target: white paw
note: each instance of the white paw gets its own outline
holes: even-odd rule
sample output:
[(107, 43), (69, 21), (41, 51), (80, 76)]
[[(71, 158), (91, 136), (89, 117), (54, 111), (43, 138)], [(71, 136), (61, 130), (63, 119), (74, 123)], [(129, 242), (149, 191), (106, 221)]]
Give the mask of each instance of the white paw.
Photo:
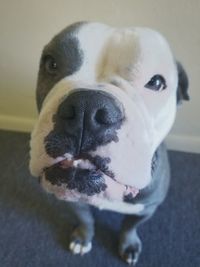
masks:
[(86, 245), (84, 245), (78, 242), (74, 241), (72, 241), (69, 246), (70, 251), (74, 254), (78, 254), (83, 255), (86, 253), (87, 253), (91, 250), (92, 246), (92, 243), (90, 242)]

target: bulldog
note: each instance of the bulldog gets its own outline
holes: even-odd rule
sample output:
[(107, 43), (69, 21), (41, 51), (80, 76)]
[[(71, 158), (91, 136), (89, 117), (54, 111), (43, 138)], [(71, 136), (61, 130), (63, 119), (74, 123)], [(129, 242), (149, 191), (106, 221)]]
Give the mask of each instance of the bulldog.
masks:
[(105, 209), (126, 214), (121, 229), (119, 241), (119, 254), (127, 263), (135, 265), (138, 260), (142, 247), (141, 241), (137, 233), (137, 226), (152, 216), (156, 209), (163, 201), (168, 191), (170, 175), (166, 149), (163, 141), (174, 123), (177, 106), (182, 100), (188, 100), (188, 81), (187, 76), (183, 68), (174, 58), (167, 42), (161, 34), (149, 28), (115, 28), (99, 23), (78, 22), (69, 26), (56, 35), (44, 48), (41, 56), (36, 95), (39, 116), (32, 133), (30, 144), (30, 171), (33, 176), (38, 177), (43, 188), (48, 192), (52, 193), (58, 198), (69, 202), (77, 216), (78, 225), (71, 234), (69, 249), (75, 254), (86, 254), (92, 247), (92, 240), (94, 233), (94, 221), (90, 209), (90, 204), (100, 209)]

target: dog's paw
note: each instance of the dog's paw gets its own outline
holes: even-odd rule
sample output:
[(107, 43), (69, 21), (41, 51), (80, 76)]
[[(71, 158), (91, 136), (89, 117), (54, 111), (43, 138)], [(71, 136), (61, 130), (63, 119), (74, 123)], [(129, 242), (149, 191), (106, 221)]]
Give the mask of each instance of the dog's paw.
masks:
[(75, 227), (73, 232), (72, 232), (70, 240), (69, 249), (73, 254), (78, 254), (83, 255), (87, 253), (91, 250), (92, 246), (92, 237), (91, 233), (92, 233), (88, 228), (82, 225), (78, 225), (80, 226)]
[(128, 246), (127, 248), (122, 251), (120, 251), (120, 255), (123, 260), (124, 261), (130, 265), (135, 266), (138, 261), (140, 253), (141, 252), (139, 248), (134, 246)]
[(73, 240), (75, 241), (71, 241), (69, 247), (70, 251), (74, 254), (78, 254), (83, 255), (87, 253), (91, 250), (92, 246), (92, 244), (93, 243), (89, 242), (86, 244), (79, 242), (81, 241), (77, 241)]
[(125, 240), (121, 241), (119, 245), (119, 253), (121, 257), (126, 263), (130, 265), (135, 266), (138, 261), (140, 255), (142, 250), (142, 245), (141, 241), (137, 235), (135, 235), (133, 239), (132, 237), (132, 240), (128, 238), (129, 239), (125, 238)]

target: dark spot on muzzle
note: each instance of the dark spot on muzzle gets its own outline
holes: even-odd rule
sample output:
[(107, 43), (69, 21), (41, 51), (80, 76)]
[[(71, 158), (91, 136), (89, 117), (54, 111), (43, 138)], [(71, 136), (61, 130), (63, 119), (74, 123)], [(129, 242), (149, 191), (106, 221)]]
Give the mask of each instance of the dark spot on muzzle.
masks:
[(105, 190), (107, 186), (104, 182), (104, 179), (101, 171), (97, 170), (80, 169), (78, 168), (71, 167), (67, 169), (64, 169), (60, 168), (59, 164), (57, 164), (47, 169), (43, 172), (45, 173), (45, 177), (51, 184), (60, 186), (61, 185), (66, 185), (66, 188), (70, 190), (76, 190), (80, 193), (90, 196), (97, 194)]
[(93, 157), (87, 154), (86, 155), (82, 154), (84, 155), (81, 155), (81, 157), (87, 159), (96, 166), (96, 168), (100, 170), (105, 174), (111, 178), (113, 179), (115, 178), (115, 174), (109, 169), (108, 165), (111, 161), (112, 160), (108, 157), (102, 158), (104, 157), (98, 156)]
[(154, 173), (157, 166), (158, 157), (158, 153), (156, 150), (155, 152), (152, 159), (151, 166), (151, 175), (153, 176)]
[(112, 141), (118, 142), (117, 131), (121, 126), (124, 119), (124, 113), (122, 107), (118, 101), (108, 93), (102, 91), (96, 90), (77, 89), (63, 100), (53, 118), (54, 124), (54, 128), (45, 139), (45, 144), (46, 152), (52, 157), (57, 157), (62, 155), (67, 152), (73, 155), (79, 155), (79, 154), (94, 150), (98, 147), (109, 143)]
[(125, 195), (123, 199), (124, 202), (133, 204), (134, 200), (135, 202), (135, 197), (131, 194), (133, 193), (128, 193), (130, 194)]
[(67, 137), (64, 133), (55, 131), (51, 131), (45, 139), (45, 149), (48, 155), (49, 155), (54, 158), (64, 155), (66, 152), (67, 151), (71, 151), (71, 149), (73, 146), (74, 145), (71, 138)]

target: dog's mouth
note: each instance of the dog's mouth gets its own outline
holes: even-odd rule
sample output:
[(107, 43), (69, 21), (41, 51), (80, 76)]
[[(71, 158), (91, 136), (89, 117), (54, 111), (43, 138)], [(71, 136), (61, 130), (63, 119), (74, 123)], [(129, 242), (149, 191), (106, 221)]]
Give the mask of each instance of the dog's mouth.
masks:
[(66, 169), (70, 167), (72, 167), (84, 169), (95, 169), (95, 167), (89, 160), (85, 159), (78, 158), (80, 159), (65, 159), (61, 161), (60, 162), (59, 164), (61, 168)]
[(117, 181), (114, 176), (113, 172), (109, 170), (108, 165), (111, 159), (107, 158), (102, 158), (98, 156), (93, 157), (89, 155), (81, 155), (81, 156), (74, 158), (71, 156), (60, 158), (55, 164), (49, 167), (44, 168), (42, 177), (53, 185), (60, 186), (66, 188), (66, 192), (70, 190), (77, 192), (77, 196), (83, 195), (89, 197), (97, 195), (104, 198), (109, 199), (119, 199), (123, 200), (127, 196), (131, 196), (133, 198), (138, 194), (139, 190), (133, 186), (125, 185)]

